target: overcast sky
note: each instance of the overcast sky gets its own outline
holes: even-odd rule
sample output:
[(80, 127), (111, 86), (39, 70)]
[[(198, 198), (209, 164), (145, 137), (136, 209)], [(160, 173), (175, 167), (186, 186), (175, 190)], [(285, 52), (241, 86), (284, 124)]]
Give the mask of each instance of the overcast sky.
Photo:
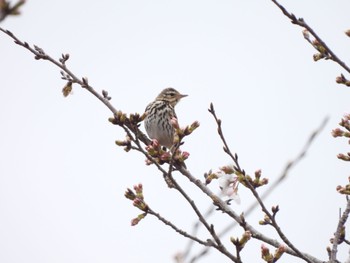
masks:
[[(233, 0), (205, 1), (111, 1), (53, 0), (49, 1), (27, 1), (19, 17), (6, 19), (0, 26), (12, 31), (21, 39), (42, 48), (56, 59), (63, 53), (70, 53), (68, 66), (78, 77), (88, 77), (90, 83), (97, 91), (108, 90), (114, 106), (122, 111), (143, 113), (146, 106), (163, 88), (171, 86), (188, 95), (176, 108), (180, 124), (184, 126), (198, 120), (202, 126), (185, 140), (183, 149), (191, 153), (186, 167), (201, 180), (206, 171), (231, 163), (222, 148), (213, 119), (206, 109), (212, 101), (222, 121), (224, 132), (232, 150), (238, 153), (241, 166), (251, 175), (259, 168), (272, 183), (279, 176), (288, 161), (297, 155), (312, 132), (327, 115), (330, 120), (305, 157), (289, 174), (287, 178), (266, 201), (268, 207), (279, 204), (281, 210), (277, 218), (284, 232), (299, 249), (323, 260), (327, 260), (326, 247), (336, 228), (340, 208), (344, 209), (346, 200), (335, 191), (337, 185), (347, 183), (349, 165), (335, 158), (339, 152), (349, 152), (346, 140), (332, 138), (331, 132), (344, 114), (350, 111), (349, 88), (336, 84), (335, 79), (343, 70), (330, 61), (313, 62), (314, 49), (303, 39), (302, 29), (290, 23), (270, 0), (237, 1)], [(171, 262), (174, 255), (186, 247), (187, 241), (150, 215), (136, 227), (130, 227), (130, 221), (140, 212), (123, 196), (126, 188), (142, 182), (146, 200), (153, 209), (185, 230), (190, 232), (196, 216), (179, 194), (168, 188), (154, 166), (144, 166), (144, 157), (135, 152), (127, 153), (113, 143), (124, 138), (123, 132), (107, 121), (111, 114), (105, 106), (85, 90), (74, 85), (74, 95), (64, 98), (61, 91), (65, 83), (60, 78), (59, 70), (48, 62), (35, 60), (29, 52), (15, 45), (9, 37), (1, 33), (0, 42), (0, 262), (8, 263), (145, 262)], [(350, 1), (307, 1), (283, 0), (282, 4), (297, 16), (305, 19), (344, 61), (348, 63), (350, 39), (343, 32), (349, 28)], [(177, 178), (204, 212), (212, 202), (187, 182), (179, 173)], [(252, 241), (243, 253), (246, 262), (260, 262), (260, 242)], [(254, 200), (245, 188), (240, 186), (241, 205), (232, 204), (232, 208), (239, 213), (243, 212)], [(257, 223), (263, 216), (259, 209), (246, 219), (261, 231), (278, 238), (268, 226), (260, 227)], [(217, 213), (209, 221), (219, 229), (231, 222), (227, 216)], [(199, 262), (228, 262), (227, 258), (214, 250)], [(243, 230), (235, 228), (222, 238), (230, 249), (229, 236), (241, 236)], [(299, 262), (293, 257), (284, 257), (283, 262)], [(348, 252), (343, 248), (340, 252), (344, 261)], [(214, 182), (210, 188), (215, 192), (219, 186)], [(203, 230), (200, 234), (205, 240), (209, 235)], [(196, 245), (193, 255), (201, 249)]]

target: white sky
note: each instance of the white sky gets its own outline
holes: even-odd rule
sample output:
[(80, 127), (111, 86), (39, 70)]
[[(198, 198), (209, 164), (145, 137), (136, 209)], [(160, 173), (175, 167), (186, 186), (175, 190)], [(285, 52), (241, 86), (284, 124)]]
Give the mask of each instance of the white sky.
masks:
[[(12, 31), (21, 39), (38, 46), (57, 59), (63, 52), (71, 55), (68, 65), (78, 76), (87, 77), (96, 90), (108, 89), (115, 107), (126, 112), (142, 112), (147, 104), (165, 87), (171, 86), (188, 95), (176, 108), (182, 126), (198, 120), (202, 126), (186, 142), (182, 149), (191, 153), (187, 166), (200, 179), (209, 171), (231, 162), (223, 152), (214, 122), (207, 110), (210, 102), (214, 103), (217, 113), (223, 121), (223, 128), (232, 150), (238, 153), (242, 167), (250, 174), (259, 169), (272, 181), (279, 176), (287, 161), (296, 156), (311, 133), (328, 114), (330, 121), (301, 163), (289, 173), (289, 177), (266, 201), (268, 206), (279, 204), (281, 209), (278, 219), (282, 228), (299, 249), (325, 260), (327, 242), (335, 230), (339, 211), (345, 204), (344, 198), (336, 193), (336, 186), (347, 182), (349, 165), (336, 159), (336, 153), (349, 151), (347, 142), (329, 135), (344, 113), (349, 112), (349, 89), (336, 84), (334, 80), (343, 70), (328, 61), (313, 62), (312, 56), (315, 52), (302, 36), (301, 29), (291, 24), (270, 1), (227, 1), (138, 1), (83, 1), (53, 0), (49, 1), (28, 1), (20, 17), (7, 19), (1, 26)], [(142, 181), (146, 200), (152, 208), (188, 232), (197, 217), (174, 190), (169, 190), (155, 168), (144, 166), (144, 158), (135, 152), (127, 153), (113, 144), (115, 140), (124, 138), (123, 132), (107, 122), (111, 113), (89, 93), (75, 85), (73, 97), (63, 98), (61, 90), (65, 83), (60, 79), (59, 70), (49, 63), (35, 60), (31, 54), (16, 45), (5, 34), (0, 34), (0, 70), (1, 74), (0, 105), (0, 262), (10, 263), (83, 262), (172, 262), (173, 255), (185, 248), (188, 241), (150, 216), (135, 227), (130, 227), (130, 220), (140, 212), (123, 196), (126, 188)], [(350, 27), (348, 12), (350, 8), (349, 1), (294, 1), (281, 1), (289, 11), (304, 18), (334, 50), (348, 63), (350, 39), (342, 33)], [(175, 176), (190, 193), (204, 211), (211, 202), (179, 175)], [(253, 241), (242, 254), (247, 262), (260, 262), (260, 242)], [(241, 205), (232, 205), (237, 212), (242, 212), (254, 201), (246, 189), (240, 187)], [(218, 212), (210, 221), (219, 229), (231, 221)], [(226, 258), (213, 250), (202, 262), (229, 262)], [(258, 210), (247, 219), (255, 226), (263, 216)], [(241, 236), (241, 229), (234, 229), (223, 238), (230, 248), (229, 236)], [(269, 227), (257, 227), (261, 231), (271, 235)], [(297, 262), (296, 258), (284, 257), (283, 262)], [(342, 261), (348, 252), (341, 248)], [(210, 236), (203, 231), (200, 236), (206, 239)], [(216, 190), (215, 182), (211, 187)]]

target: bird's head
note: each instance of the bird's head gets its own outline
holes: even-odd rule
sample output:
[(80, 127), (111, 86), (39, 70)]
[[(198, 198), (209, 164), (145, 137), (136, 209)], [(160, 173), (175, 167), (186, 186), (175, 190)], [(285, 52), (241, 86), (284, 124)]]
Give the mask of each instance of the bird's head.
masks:
[(157, 96), (156, 100), (166, 101), (167, 102), (173, 107), (184, 97), (189, 96), (180, 93), (176, 90), (173, 88), (170, 87), (165, 89)]

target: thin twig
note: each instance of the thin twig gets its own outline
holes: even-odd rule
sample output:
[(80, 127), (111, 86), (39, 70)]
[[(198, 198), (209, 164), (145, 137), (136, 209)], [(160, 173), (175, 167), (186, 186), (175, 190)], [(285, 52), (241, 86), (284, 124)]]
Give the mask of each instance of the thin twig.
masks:
[(325, 50), (329, 55), (328, 58), (330, 59), (339, 65), (345, 70), (349, 73), (350, 73), (350, 69), (345, 62), (342, 61), (328, 46), (318, 35), (304, 20), (303, 18), (296, 18), (296, 17), (293, 13), (289, 13), (286, 9), (285, 7), (284, 7), (275, 0), (271, 0), (282, 12), (282, 13), (290, 19), (292, 23), (297, 25), (307, 30), (318, 42)]
[[(181, 253), (183, 259), (187, 258), (192, 248), (193, 243), (190, 239), (189, 241), (184, 251), (184, 252)], [(206, 218), (207, 218), (215, 211), (215, 207), (211, 206), (210, 206), (208, 210), (204, 213), (203, 217)], [(201, 225), (200, 226), (200, 221), (196, 221), (193, 226), (192, 229), (192, 234), (195, 235), (198, 231), (198, 230)], [(219, 237), (222, 236), (222, 232), (218, 234)], [(207, 254), (208, 248), (207, 248), (202, 249), (206, 251)], [(236, 225), (238, 224), (235, 221)]]
[(275, 218), (266, 207), (255, 188), (251, 185), (251, 184), (247, 179), (246, 184), (253, 194), (255, 198), (258, 202), (262, 210), (268, 217), (271, 221), (271, 224), (274, 228), (280, 237), (288, 247), (292, 249), (298, 256), (304, 260), (309, 263), (313, 262), (307, 257), (298, 249), (296, 247), (290, 240), (286, 237), (281, 228), (278, 224)]
[(331, 252), (330, 263), (336, 262), (337, 254), (337, 249), (341, 234), (342, 231), (348, 218), (350, 211), (350, 200), (348, 197), (347, 199), (347, 204), (346, 208), (338, 222), (337, 229), (334, 235), (333, 244)]
[(181, 235), (194, 241), (202, 245), (206, 246), (210, 246), (210, 243), (206, 241), (204, 241), (196, 237), (189, 234), (185, 231), (181, 229), (180, 229), (171, 222), (163, 217), (158, 213), (149, 208), (148, 209), (147, 213), (153, 215), (166, 225), (171, 227), (174, 230)]
[(211, 102), (210, 107), (208, 110), (212, 115), (214, 118), (217, 124), (217, 131), (224, 145), (223, 148), (224, 152), (228, 154), (234, 162), (235, 166), (235, 170), (239, 171), (240, 173), (245, 174), (244, 170), (241, 169), (239, 164), (238, 161), (238, 156), (236, 152), (235, 155), (233, 155), (229, 147), (223, 134), (222, 128), (221, 125), (221, 121), (216, 115), (213, 103), (212, 104)]

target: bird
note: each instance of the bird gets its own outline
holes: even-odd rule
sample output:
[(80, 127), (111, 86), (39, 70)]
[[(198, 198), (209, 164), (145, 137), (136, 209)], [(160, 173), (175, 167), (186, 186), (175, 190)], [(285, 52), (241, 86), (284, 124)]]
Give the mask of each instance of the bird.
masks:
[(146, 116), (144, 120), (145, 129), (149, 137), (154, 140), (158, 140), (159, 144), (169, 149), (173, 146), (173, 143), (175, 131), (173, 126), (171, 122), (172, 118), (177, 118), (176, 114), (174, 109), (176, 105), (180, 100), (188, 95), (182, 94), (173, 88), (169, 87), (161, 91), (154, 101), (148, 104), (145, 110)]

